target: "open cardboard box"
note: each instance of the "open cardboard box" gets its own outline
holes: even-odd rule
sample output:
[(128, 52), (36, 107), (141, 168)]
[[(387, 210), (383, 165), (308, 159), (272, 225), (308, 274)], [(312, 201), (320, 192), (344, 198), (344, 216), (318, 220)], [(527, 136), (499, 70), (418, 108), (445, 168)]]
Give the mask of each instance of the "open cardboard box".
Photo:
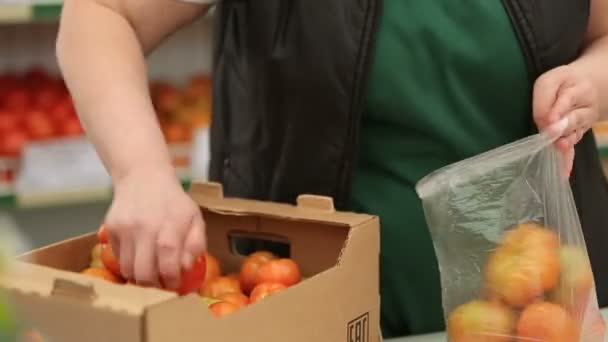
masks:
[(379, 316), (379, 219), (373, 216), (335, 211), (331, 199), (306, 195), (299, 197), (297, 206), (224, 197), (221, 185), (211, 184), (193, 184), (190, 194), (202, 209), (207, 225), (209, 252), (219, 258), (226, 272), (236, 271), (244, 257), (235, 252), (235, 236), (280, 242), (288, 245), (289, 256), (298, 262), (306, 279), (297, 285), (223, 318), (215, 318), (197, 294), (180, 297), (170, 292), (109, 283), (74, 273), (85, 269), (90, 261), (90, 251), (97, 241), (94, 233), (42, 248), (22, 256), (6, 277), (0, 278), (0, 288), (9, 293), (18, 309), (31, 325), (41, 332), (52, 342), (140, 341), (144, 342), (197, 341), (241, 342), (245, 341), (360, 342), (380, 341)]

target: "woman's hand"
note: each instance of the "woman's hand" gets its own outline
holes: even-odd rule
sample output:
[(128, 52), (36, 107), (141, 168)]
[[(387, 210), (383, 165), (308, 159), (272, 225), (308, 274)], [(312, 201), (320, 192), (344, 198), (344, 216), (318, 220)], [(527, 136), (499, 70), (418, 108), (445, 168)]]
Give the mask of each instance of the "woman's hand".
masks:
[(600, 117), (600, 106), (597, 88), (588, 76), (571, 65), (567, 65), (550, 70), (537, 79), (534, 87), (533, 104), (533, 110), (534, 120), (539, 130), (542, 130), (566, 117), (567, 126), (561, 137), (556, 141), (555, 146), (563, 155), (565, 174), (570, 175), (574, 159), (574, 146)]
[(182, 270), (189, 270), (195, 258), (201, 255), (206, 247), (204, 224), (200, 209), (184, 191), (172, 170), (148, 167), (131, 173), (115, 182), (115, 197), (105, 221), (105, 226), (109, 233), (113, 250), (120, 262), (122, 276), (145, 286), (156, 286), (162, 285), (173, 290), (179, 287)]
[(194, 259), (202, 253), (205, 247), (204, 224), (199, 210), (182, 188), (171, 165), (171, 159), (150, 98), (145, 56), (175, 31), (208, 11), (210, 5), (196, 4), (192, 2), (161, 0), (64, 0), (56, 51), (61, 69), (87, 133), (113, 180), (115, 197), (105, 222), (111, 237), (112, 249), (120, 261), (122, 275), (143, 285), (157, 286), (161, 283), (170, 288), (178, 288), (182, 269), (189, 269)]

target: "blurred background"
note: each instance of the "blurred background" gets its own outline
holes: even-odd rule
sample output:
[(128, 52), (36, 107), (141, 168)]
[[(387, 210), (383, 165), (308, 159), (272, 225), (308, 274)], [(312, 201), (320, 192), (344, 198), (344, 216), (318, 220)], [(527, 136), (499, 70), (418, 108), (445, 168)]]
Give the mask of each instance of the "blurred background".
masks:
[[(54, 50), (61, 5), (60, 0), (0, 0), (0, 229), (13, 226), (24, 235), (30, 246), (37, 247), (97, 229), (111, 201), (111, 186), (110, 179), (83, 133), (70, 97), (60, 76)], [(157, 112), (176, 167), (185, 187), (194, 179), (205, 179), (207, 160), (207, 129), (209, 125), (211, 101), (210, 97), (211, 35), (212, 15), (199, 20), (172, 37), (148, 59), (151, 91)]]

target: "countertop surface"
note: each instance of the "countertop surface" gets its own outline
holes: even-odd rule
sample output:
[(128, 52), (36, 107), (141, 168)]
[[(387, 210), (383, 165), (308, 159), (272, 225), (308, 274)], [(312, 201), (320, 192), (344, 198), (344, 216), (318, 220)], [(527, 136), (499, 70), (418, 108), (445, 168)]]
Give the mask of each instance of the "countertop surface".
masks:
[[(386, 339), (385, 342), (443, 342), (447, 341), (445, 333), (435, 333), (437, 334), (420, 335), (401, 338), (393, 339)], [(604, 308), (602, 311), (603, 317), (608, 321), (608, 308)]]

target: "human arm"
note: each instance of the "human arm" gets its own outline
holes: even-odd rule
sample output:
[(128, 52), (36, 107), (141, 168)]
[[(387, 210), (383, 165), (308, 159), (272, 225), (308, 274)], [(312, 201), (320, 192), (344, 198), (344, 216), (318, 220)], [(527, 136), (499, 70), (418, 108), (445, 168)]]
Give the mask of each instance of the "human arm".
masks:
[(205, 248), (204, 225), (200, 212), (184, 192), (175, 174), (164, 139), (156, 119), (149, 93), (144, 56), (158, 45), (173, 32), (207, 11), (209, 6), (178, 2), (173, 0), (65, 0), (57, 43), (57, 55), (61, 69), (87, 133), (112, 177), (114, 185), (114, 200), (106, 218), (106, 224), (112, 237), (112, 246), (120, 260), (123, 276), (148, 285), (158, 285), (161, 280), (170, 287), (177, 287), (181, 268), (190, 266), (193, 258)]

